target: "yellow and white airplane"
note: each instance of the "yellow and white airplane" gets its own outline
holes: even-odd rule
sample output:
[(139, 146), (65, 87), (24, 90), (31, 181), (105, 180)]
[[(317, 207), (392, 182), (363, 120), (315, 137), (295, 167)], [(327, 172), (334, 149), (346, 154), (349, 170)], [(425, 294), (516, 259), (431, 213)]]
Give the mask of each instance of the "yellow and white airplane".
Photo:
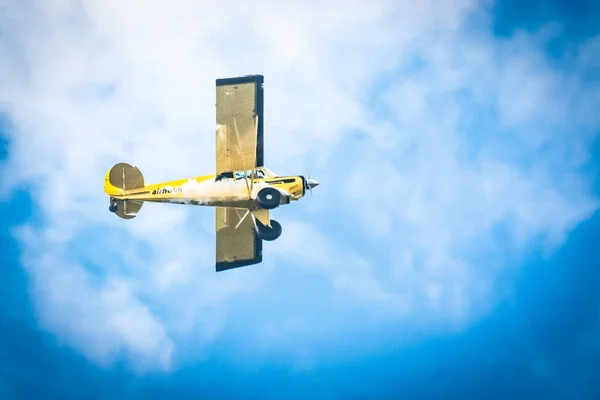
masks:
[(263, 147), (263, 75), (246, 76), (216, 80), (216, 174), (206, 175), (149, 185), (145, 184), (143, 175), (137, 167), (124, 163), (115, 164), (105, 176), (104, 191), (110, 198), (109, 210), (124, 219), (134, 218), (145, 202), (153, 202), (210, 206), (216, 207), (216, 272), (262, 262), (262, 240), (273, 241), (281, 235), (282, 229), (278, 222), (270, 219), (269, 210), (298, 200), (320, 183), (305, 176), (279, 176), (264, 166)]

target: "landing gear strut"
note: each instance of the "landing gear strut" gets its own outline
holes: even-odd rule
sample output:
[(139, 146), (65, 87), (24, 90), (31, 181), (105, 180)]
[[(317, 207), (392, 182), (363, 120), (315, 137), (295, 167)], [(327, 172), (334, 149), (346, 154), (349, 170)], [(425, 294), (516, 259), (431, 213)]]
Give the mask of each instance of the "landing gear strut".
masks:
[(278, 222), (274, 220), (270, 220), (271, 227), (266, 226), (261, 223), (257, 218), (256, 221), (256, 229), (258, 237), (266, 241), (272, 241), (278, 239), (282, 232), (282, 227)]

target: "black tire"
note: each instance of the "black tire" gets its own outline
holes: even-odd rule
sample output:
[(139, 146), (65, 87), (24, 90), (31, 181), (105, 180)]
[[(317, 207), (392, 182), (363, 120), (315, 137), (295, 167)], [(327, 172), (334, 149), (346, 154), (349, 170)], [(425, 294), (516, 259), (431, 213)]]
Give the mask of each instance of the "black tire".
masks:
[(277, 208), (281, 203), (282, 196), (280, 192), (276, 189), (271, 187), (267, 187), (260, 190), (257, 195), (257, 202), (260, 207), (267, 210)]
[(256, 220), (257, 230), (257, 234), (260, 239), (267, 241), (272, 241), (278, 239), (282, 232), (282, 227), (277, 221), (273, 220), (270, 221), (271, 227), (268, 227), (262, 224), (260, 221)]
[(111, 204), (109, 207), (109, 211), (113, 213), (117, 212), (118, 206), (115, 202), (115, 204)]

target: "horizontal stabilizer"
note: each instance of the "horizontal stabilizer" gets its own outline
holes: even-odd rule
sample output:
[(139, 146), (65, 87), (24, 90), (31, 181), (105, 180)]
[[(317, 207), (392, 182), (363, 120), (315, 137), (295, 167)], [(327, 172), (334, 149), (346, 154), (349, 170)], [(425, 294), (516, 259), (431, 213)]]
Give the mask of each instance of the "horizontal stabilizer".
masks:
[(135, 218), (142, 207), (144, 201), (134, 200), (116, 200), (115, 203), (117, 207), (115, 214), (121, 218), (126, 219), (130, 219)]

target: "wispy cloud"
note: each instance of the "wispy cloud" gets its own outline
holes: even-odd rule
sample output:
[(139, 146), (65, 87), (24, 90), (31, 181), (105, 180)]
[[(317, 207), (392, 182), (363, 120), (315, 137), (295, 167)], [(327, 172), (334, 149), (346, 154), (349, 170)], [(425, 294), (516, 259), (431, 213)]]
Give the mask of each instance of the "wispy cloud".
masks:
[[(209, 8), (200, 2), (168, 2), (64, 1), (50, 5), (44, 2), (6, 2), (1, 23), (0, 104), (12, 121), (10, 157), (2, 172), (4, 193), (18, 184), (27, 183), (43, 217), (23, 229), (24, 265), (33, 278), (34, 297), (42, 325), (98, 363), (109, 363), (125, 354), (136, 368), (168, 368), (182, 346), (199, 351), (216, 336), (226, 322), (229, 304), (267, 290), (275, 269), (310, 274), (327, 283), (347, 306), (376, 311), (380, 322), (401, 321), (406, 324), (460, 326), (485, 311), (494, 302), (496, 277), (510, 259), (541, 238), (553, 250), (574, 226), (598, 207), (581, 167), (588, 161), (590, 142), (598, 135), (600, 91), (585, 86), (586, 71), (598, 53), (598, 39), (583, 44), (570, 59), (549, 61), (541, 49), (553, 30), (494, 39), (486, 25), (474, 27), (473, 17), (488, 18), (476, 1), (376, 2), (292, 2), (277, 6), (270, 2), (223, 2)], [(280, 173), (304, 173), (307, 164), (322, 183), (311, 199), (273, 213), (285, 225), (281, 240), (266, 245), (264, 265), (214, 274), (213, 211), (190, 207), (146, 205), (135, 220), (121, 221), (108, 212), (101, 186), (104, 172), (115, 162), (126, 161), (139, 166), (148, 182), (207, 173), (214, 169), (214, 78), (252, 73), (265, 74), (266, 163)], [(265, 314), (270, 298), (254, 316), (259, 320)], [(293, 326), (305, 326), (306, 321), (296, 319)], [(337, 310), (348, 310), (331, 299)]]

